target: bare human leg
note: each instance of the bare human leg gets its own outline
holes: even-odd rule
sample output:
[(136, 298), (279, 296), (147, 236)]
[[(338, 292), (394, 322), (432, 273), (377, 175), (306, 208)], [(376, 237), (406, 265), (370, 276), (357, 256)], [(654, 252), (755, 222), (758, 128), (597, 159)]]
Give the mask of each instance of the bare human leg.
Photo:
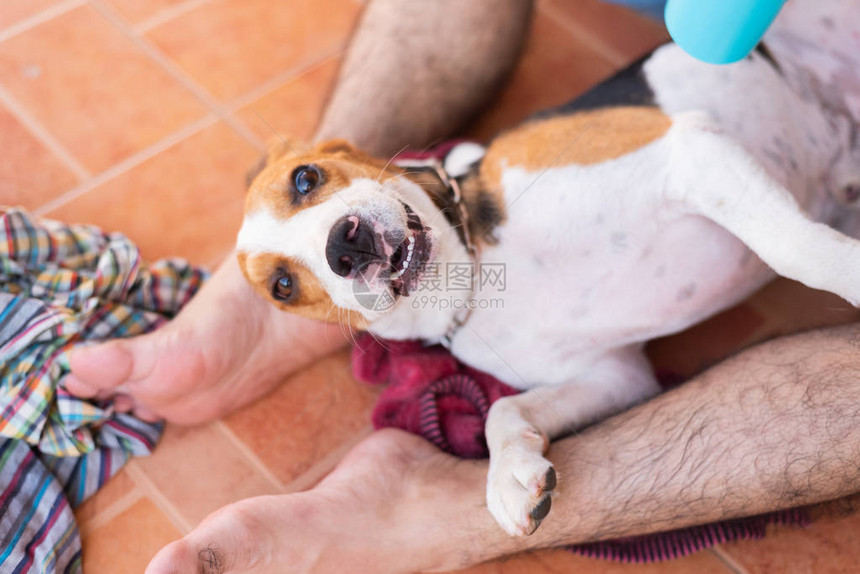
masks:
[(198, 572), (322, 574), (343, 572), (385, 574), (451, 570), (523, 550), (649, 533), (828, 500), (860, 490), (860, 376), (860, 327), (854, 325), (775, 340), (744, 352), (677, 389), (585, 430), (582, 434), (553, 443), (547, 455), (564, 487), (540, 528), (530, 537), (509, 537), (492, 518), (485, 505), (487, 461), (460, 461), (439, 452), (422, 440), (399, 431), (378, 431), (355, 449), (331, 476), (310, 492), (246, 500), (216, 512), (185, 538), (165, 547), (150, 564), (147, 574)]

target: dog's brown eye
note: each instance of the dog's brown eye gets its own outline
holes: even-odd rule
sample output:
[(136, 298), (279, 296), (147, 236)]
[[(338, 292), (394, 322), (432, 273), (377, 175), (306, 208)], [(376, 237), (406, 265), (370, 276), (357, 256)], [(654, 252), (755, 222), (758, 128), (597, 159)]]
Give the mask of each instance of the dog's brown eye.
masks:
[(287, 274), (280, 277), (274, 284), (272, 290), (272, 294), (275, 299), (281, 301), (287, 301), (293, 293), (293, 285), (291, 276)]
[(319, 170), (314, 165), (305, 165), (297, 167), (292, 174), (293, 183), (297, 192), (303, 195), (307, 194), (317, 187), (320, 181), (321, 177)]

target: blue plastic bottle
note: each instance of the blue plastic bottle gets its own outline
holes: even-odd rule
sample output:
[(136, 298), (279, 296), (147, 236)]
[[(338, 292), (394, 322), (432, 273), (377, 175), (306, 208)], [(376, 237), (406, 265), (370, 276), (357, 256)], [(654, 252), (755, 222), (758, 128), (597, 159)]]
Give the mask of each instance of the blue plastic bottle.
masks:
[(674, 41), (687, 52), (698, 59), (712, 64), (725, 64), (739, 61), (745, 57), (756, 47), (784, 4), (786, 0), (668, 0), (665, 10), (665, 19), (668, 30)]

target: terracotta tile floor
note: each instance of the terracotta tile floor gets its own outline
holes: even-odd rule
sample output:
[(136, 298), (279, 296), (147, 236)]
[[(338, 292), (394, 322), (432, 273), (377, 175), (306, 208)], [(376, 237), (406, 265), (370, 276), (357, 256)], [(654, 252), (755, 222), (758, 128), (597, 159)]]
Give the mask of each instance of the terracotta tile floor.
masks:
[[(362, 2), (356, 0), (2, 0), (0, 10), (0, 203), (21, 204), (58, 219), (93, 223), (128, 233), (150, 258), (177, 254), (213, 266), (227, 253), (240, 219), (244, 172), (253, 163), (270, 131), (260, 116), (276, 128), (304, 138), (311, 135)], [(133, 462), (102, 491), (78, 510), (87, 573), (138, 573), (162, 545), (189, 530), (207, 514), (230, 501), (259, 494), (291, 492), (309, 487), (333, 467), (346, 450), (370, 432), (368, 415), (376, 394), (351, 379), (347, 353), (337, 354), (292, 377), (274, 395), (222, 421), (196, 428), (169, 427), (154, 457)], [(527, 49), (511, 83), (468, 133), (483, 138), (539, 109), (568, 100), (649, 49), (664, 38), (660, 25), (593, 0), (542, 0)], [(857, 572), (860, 559), (860, 517), (844, 504), (807, 530), (776, 529), (766, 541), (732, 544), (679, 561), (651, 566), (618, 565), (580, 558), (560, 551), (531, 554), (470, 569), (475, 574), (674, 572)], [(686, 333), (651, 343), (650, 350), (657, 367), (689, 375), (749, 343), (783, 332), (857, 318), (857, 313), (837, 298), (779, 280), (743, 304)]]

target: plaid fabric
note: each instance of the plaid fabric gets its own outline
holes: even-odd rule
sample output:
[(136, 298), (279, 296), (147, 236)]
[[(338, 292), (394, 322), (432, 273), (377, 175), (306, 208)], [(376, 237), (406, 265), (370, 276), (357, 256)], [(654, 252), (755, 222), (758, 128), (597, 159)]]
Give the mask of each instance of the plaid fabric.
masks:
[(137, 247), (121, 234), (106, 234), (91, 226), (71, 226), (51, 221), (36, 221), (21, 209), (0, 210), (0, 446), (0, 572), (80, 572), (80, 540), (71, 510), (100, 488), (132, 456), (148, 455), (160, 435), (161, 426), (140, 421), (128, 415), (113, 413), (109, 404), (98, 404), (72, 397), (60, 385), (68, 370), (68, 351), (74, 346), (91, 341), (142, 334), (157, 327), (178, 312), (202, 284), (206, 273), (179, 260), (163, 260), (147, 268), (142, 262)]

